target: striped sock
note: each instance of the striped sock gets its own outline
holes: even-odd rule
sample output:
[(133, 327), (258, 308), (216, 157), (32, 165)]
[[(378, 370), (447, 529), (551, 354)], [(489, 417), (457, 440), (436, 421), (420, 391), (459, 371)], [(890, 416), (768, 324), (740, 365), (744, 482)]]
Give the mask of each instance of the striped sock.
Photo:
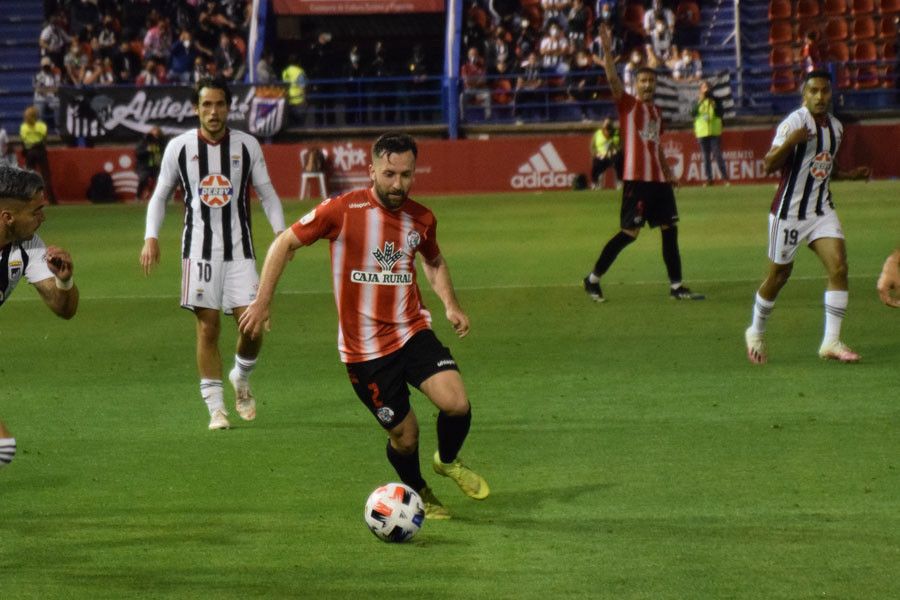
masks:
[(247, 380), (257, 364), (257, 357), (247, 358), (235, 354), (234, 371), (236, 371), (239, 378), (243, 380)]
[(16, 453), (16, 442), (15, 438), (0, 438), (0, 468), (10, 463), (13, 459)]
[(824, 295), (825, 321), (825, 328), (823, 340), (823, 345), (840, 339), (840, 333), (842, 324), (848, 304), (849, 293), (845, 290), (836, 290), (834, 291), (826, 291)]
[(218, 379), (208, 379), (202, 378), (200, 381), (200, 389), (201, 395), (208, 408), (210, 416), (217, 410), (225, 411), (223, 396), (223, 387), (222, 380)]
[(764, 299), (757, 292), (755, 299), (753, 310), (753, 318), (751, 326), (752, 330), (758, 333), (764, 333), (766, 328), (766, 322), (773, 310), (775, 302)]

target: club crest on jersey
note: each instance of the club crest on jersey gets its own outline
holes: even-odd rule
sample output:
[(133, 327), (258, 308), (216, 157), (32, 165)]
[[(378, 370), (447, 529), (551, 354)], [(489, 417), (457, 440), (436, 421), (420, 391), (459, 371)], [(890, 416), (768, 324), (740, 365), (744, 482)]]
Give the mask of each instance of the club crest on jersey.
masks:
[(644, 127), (639, 133), (640, 137), (646, 141), (659, 142), (660, 136), (660, 127), (658, 121), (651, 120), (646, 123)]
[(9, 263), (9, 280), (15, 280), (19, 279), (22, 273), (22, 261), (18, 260), (14, 260)]
[(825, 179), (830, 173), (832, 169), (833, 161), (831, 154), (827, 151), (824, 151), (817, 154), (812, 161), (810, 168), (810, 172), (816, 179), (821, 180)]
[(411, 230), (407, 235), (407, 246), (411, 252), (417, 248), (421, 242), (421, 237), (419, 233), (415, 230)]
[(209, 207), (218, 208), (229, 204), (232, 198), (234, 188), (229, 178), (221, 174), (209, 174), (200, 181), (198, 188), (198, 196), (201, 202)]
[(413, 281), (412, 273), (393, 273), (392, 271), (395, 265), (404, 255), (403, 251), (395, 248), (394, 242), (385, 242), (383, 248), (376, 248), (371, 252), (381, 268), (380, 272), (363, 271), (355, 270), (351, 271), (351, 280), (356, 283), (369, 283), (379, 285), (411, 285)]

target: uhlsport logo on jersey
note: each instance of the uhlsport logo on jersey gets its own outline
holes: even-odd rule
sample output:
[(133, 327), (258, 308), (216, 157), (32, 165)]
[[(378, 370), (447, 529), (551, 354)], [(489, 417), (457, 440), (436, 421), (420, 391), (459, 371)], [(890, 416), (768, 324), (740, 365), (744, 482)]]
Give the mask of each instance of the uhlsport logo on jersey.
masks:
[(209, 174), (200, 181), (198, 188), (198, 196), (201, 202), (210, 207), (218, 208), (229, 204), (233, 195), (233, 186), (229, 178), (221, 174)]
[(375, 248), (372, 252), (382, 271), (366, 271), (352, 270), (351, 275), (351, 280), (356, 283), (362, 283), (380, 285), (391, 285), (395, 286), (412, 284), (412, 273), (392, 273), (393, 267), (404, 255), (402, 249), (395, 249), (395, 242), (385, 242), (383, 248)]
[(821, 180), (825, 179), (830, 173), (832, 169), (833, 160), (831, 155), (828, 151), (824, 151), (817, 154), (812, 161), (810, 168), (810, 172), (814, 178)]
[(514, 189), (571, 188), (573, 181), (577, 174), (569, 172), (564, 162), (551, 142), (547, 142), (540, 147), (538, 152), (532, 155), (530, 159), (519, 167), (518, 172), (511, 179), (510, 183)]

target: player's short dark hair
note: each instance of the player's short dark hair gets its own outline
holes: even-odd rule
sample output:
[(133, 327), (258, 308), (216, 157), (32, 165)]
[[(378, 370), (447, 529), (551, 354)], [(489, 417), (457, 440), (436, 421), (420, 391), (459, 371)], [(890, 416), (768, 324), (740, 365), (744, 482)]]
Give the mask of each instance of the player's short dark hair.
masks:
[(832, 83), (832, 77), (830, 72), (826, 70), (819, 69), (808, 72), (804, 77), (804, 83), (805, 83), (812, 79), (817, 78), (826, 79), (830, 83)]
[(0, 167), (0, 201), (11, 200), (9, 199), (25, 202), (29, 202), (37, 192), (44, 189), (44, 182), (41, 176), (33, 171), (18, 168), (13, 166), (4, 165)]
[(372, 147), (372, 156), (379, 158), (388, 154), (401, 153), (411, 151), (416, 159), (418, 150), (416, 142), (410, 135), (400, 132), (387, 132), (378, 137)]
[(203, 77), (197, 81), (193, 89), (191, 97), (191, 101), (194, 106), (198, 105), (201, 91), (205, 88), (216, 89), (223, 91), (226, 99), (226, 103), (230, 106), (232, 99), (232, 94), (225, 79), (221, 77)]
[(643, 73), (647, 73), (652, 74), (656, 78), (657, 74), (656, 70), (651, 67), (647, 66), (643, 66), (639, 68), (638, 68), (635, 74), (636, 76), (641, 74)]

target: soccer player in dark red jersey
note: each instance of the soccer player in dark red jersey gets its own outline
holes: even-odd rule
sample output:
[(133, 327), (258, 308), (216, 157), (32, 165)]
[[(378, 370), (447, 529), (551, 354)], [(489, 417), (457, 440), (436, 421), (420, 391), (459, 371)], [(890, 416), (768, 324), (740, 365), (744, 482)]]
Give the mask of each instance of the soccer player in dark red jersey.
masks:
[(419, 460), (419, 426), (409, 401), (409, 384), (421, 390), (440, 411), (437, 420), (438, 449), (433, 458), (433, 471), (454, 480), (467, 496), (481, 500), (490, 494), (487, 482), (457, 459), (470, 427), (471, 409), (456, 362), (430, 329), (431, 317), (423, 303), (417, 281), (415, 255), (420, 254), (424, 275), (444, 306), (446, 317), (461, 338), (469, 332), (469, 322), (456, 297), (448, 267), (437, 243), (435, 218), (431, 210), (407, 197), (415, 174), (417, 147), (410, 135), (389, 132), (378, 138), (372, 148), (371, 186), (325, 200), (276, 238), (269, 250), (262, 271), (258, 294), (240, 318), (240, 332), (255, 338), (266, 326), (276, 285), (293, 251), (323, 238), (330, 241), (334, 291), (339, 320), (338, 347), (352, 385), (359, 398), (388, 433), (387, 457), (402, 481), (422, 495), (428, 519), (445, 519), (451, 516), (422, 478)]
[(585, 291), (596, 303), (605, 301), (600, 285), (600, 279), (608, 270), (622, 250), (637, 238), (643, 226), (660, 227), (662, 240), (662, 253), (670, 283), (670, 296), (674, 299), (704, 299), (702, 295), (694, 293), (682, 284), (682, 270), (676, 224), (679, 219), (673, 189), (674, 178), (666, 162), (661, 148), (662, 118), (659, 108), (653, 103), (656, 84), (656, 72), (645, 67), (638, 70), (635, 85), (636, 97), (626, 93), (614, 63), (610, 29), (605, 25), (601, 25), (600, 36), (604, 54), (604, 68), (619, 115), (621, 140), (624, 154), (623, 175), (623, 194), (620, 215), (620, 231), (606, 243), (592, 271), (583, 281)]

